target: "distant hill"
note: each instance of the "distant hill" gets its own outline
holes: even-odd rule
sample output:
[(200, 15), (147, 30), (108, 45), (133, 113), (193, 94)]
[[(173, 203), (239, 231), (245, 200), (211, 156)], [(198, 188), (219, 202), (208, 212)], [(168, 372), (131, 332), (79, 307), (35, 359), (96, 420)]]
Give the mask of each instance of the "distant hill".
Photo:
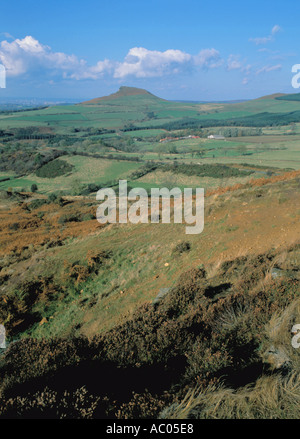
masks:
[[(160, 102), (161, 101), (182, 104), (199, 104), (197, 105), (204, 104), (232, 104), (230, 105), (239, 104), (245, 104), (253, 102), (254, 103), (260, 101), (280, 100), (295, 101), (300, 101), (300, 93), (296, 94), (275, 93), (250, 100), (221, 101), (210, 102), (198, 101), (175, 100), (173, 101), (166, 101), (166, 100), (156, 96), (145, 89), (133, 87), (121, 86), (118, 91), (107, 96), (100, 97), (85, 101), (77, 105), (97, 105), (101, 103), (124, 98), (138, 97), (143, 99), (145, 98), (144, 104), (146, 104), (148, 100)], [(138, 101), (134, 103), (138, 104)]]
[(283, 93), (274, 93), (274, 94), (263, 96), (257, 99), (257, 100), (270, 99), (284, 99), (287, 95)]
[[(292, 95), (277, 93), (257, 99), (241, 102), (215, 103), (181, 102), (162, 99), (142, 88), (122, 86), (117, 92), (110, 95), (97, 98), (73, 105), (58, 105), (31, 111), (19, 111), (10, 114), (9, 119), (5, 113), (0, 114), (0, 129), (19, 138), (31, 136), (47, 136), (52, 135), (59, 136), (64, 135), (80, 137), (112, 134), (119, 130), (128, 133), (133, 137), (155, 137), (166, 131), (187, 130), (196, 130), (214, 127), (250, 127), (281, 126), (300, 122), (299, 94)], [(21, 120), (23, 129), (19, 130)], [(4, 140), (8, 140), (3, 134)]]
[(96, 105), (101, 102), (104, 101), (117, 99), (125, 97), (141, 95), (147, 96), (161, 100), (163, 99), (161, 99), (144, 89), (138, 88), (133, 87), (121, 86), (118, 91), (118, 92), (105, 96), (93, 99), (88, 101), (82, 102), (83, 105)]

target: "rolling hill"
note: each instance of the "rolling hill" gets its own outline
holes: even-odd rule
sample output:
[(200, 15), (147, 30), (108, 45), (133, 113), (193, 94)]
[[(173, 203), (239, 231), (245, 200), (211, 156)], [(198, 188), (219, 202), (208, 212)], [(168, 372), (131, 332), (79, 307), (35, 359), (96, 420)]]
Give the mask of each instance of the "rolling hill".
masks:
[(119, 91), (108, 96), (100, 97), (74, 105), (56, 106), (30, 111), (13, 112), (0, 114), (0, 130), (20, 130), (30, 127), (35, 127), (38, 132), (43, 129), (51, 130), (53, 134), (68, 135), (84, 136), (87, 129), (119, 130), (130, 124), (137, 130), (141, 130), (150, 128), (169, 129), (168, 124), (174, 122), (179, 123), (172, 129), (180, 129), (185, 126), (192, 128), (192, 126), (202, 127), (225, 126), (235, 125), (242, 126), (252, 126), (273, 125), (285, 125), (300, 121), (298, 95), (287, 95), (275, 94), (258, 99), (237, 103), (194, 103), (167, 101), (156, 96), (145, 90), (132, 87), (120, 87)]
[(119, 90), (115, 93), (105, 96), (93, 99), (88, 101), (82, 102), (82, 105), (96, 105), (100, 103), (102, 103), (102, 101), (107, 101), (124, 97), (133, 96), (140, 96), (140, 95), (153, 98), (160, 99), (146, 90), (138, 88), (133, 87), (121, 86)]

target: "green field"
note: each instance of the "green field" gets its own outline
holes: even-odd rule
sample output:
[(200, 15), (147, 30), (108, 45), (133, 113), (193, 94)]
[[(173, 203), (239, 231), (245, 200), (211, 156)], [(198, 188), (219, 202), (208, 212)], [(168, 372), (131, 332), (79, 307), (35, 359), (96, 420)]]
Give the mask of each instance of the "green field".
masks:
[(269, 98), (256, 100), (235, 104), (208, 104), (188, 103), (165, 101), (152, 95), (131, 95), (109, 100), (103, 100), (93, 105), (86, 104), (52, 107), (29, 112), (27, 111), (0, 116), (0, 129), (30, 126), (49, 126), (67, 132), (76, 127), (115, 128), (121, 128), (130, 122), (145, 126), (156, 126), (173, 120), (179, 120), (183, 118), (192, 118), (200, 121), (208, 119), (224, 120), (246, 116), (251, 116), (261, 113), (287, 113), (299, 110), (300, 104), (296, 101), (287, 101)]
[(86, 157), (75, 156), (71, 157), (67, 156), (62, 158), (75, 167), (74, 168), (72, 173), (54, 178), (44, 178), (38, 177), (34, 174), (31, 174), (26, 177), (16, 178), (12, 177), (10, 181), (0, 182), (0, 189), (6, 189), (10, 187), (21, 190), (23, 188), (29, 191), (32, 184), (37, 184), (40, 193), (45, 193), (59, 191), (73, 192), (80, 189), (81, 185), (92, 183), (102, 185), (112, 180), (119, 178), (127, 178), (131, 172), (138, 168), (139, 164), (132, 162), (90, 158)]
[[(90, 184), (100, 185), (109, 184), (120, 178), (130, 178), (131, 173), (146, 163), (153, 161), (167, 163), (171, 162), (196, 164), (200, 166), (206, 164), (248, 164), (254, 166), (263, 166), (284, 169), (300, 169), (300, 121), (287, 124), (270, 123), (274, 115), (298, 114), (300, 103), (296, 100), (277, 99), (276, 95), (240, 103), (192, 103), (165, 101), (143, 90), (121, 87), (120, 91), (112, 96), (74, 105), (52, 107), (30, 111), (22, 111), (0, 114), (0, 148), (2, 152), (2, 164), (0, 169), (0, 188), (30, 189), (32, 184), (37, 184), (39, 191), (43, 193), (60, 190), (76, 194), (80, 187)], [(68, 174), (53, 178), (38, 178), (35, 171), (47, 160), (46, 156), (54, 150), (74, 167)], [(144, 180), (140, 177), (139, 182), (147, 187), (151, 184), (164, 184), (162, 177), (158, 178), (156, 173), (152, 180), (148, 174)], [(247, 126), (234, 125), (236, 119), (254, 117)], [(225, 136), (224, 140), (207, 139), (209, 134), (220, 134)], [(190, 179), (181, 177), (181, 185), (188, 185)], [(216, 182), (207, 180), (205, 186), (215, 186)], [(202, 122), (206, 124), (210, 120), (212, 125), (199, 128)], [(266, 126), (260, 126), (265, 114)], [(19, 159), (20, 164), (26, 163), (25, 169), (17, 164)], [(193, 185), (202, 183), (193, 179)], [(173, 179), (169, 174), (166, 182)], [(173, 128), (167, 129), (170, 123)], [(73, 155), (82, 153), (86, 155)]]

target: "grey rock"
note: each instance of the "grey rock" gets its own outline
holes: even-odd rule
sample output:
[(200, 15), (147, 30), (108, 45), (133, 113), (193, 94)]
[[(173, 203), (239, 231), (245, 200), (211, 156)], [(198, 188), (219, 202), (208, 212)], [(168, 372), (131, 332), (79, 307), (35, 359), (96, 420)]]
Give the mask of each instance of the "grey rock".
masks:
[(273, 279), (279, 278), (284, 276), (285, 275), (285, 271), (277, 268), (273, 268), (271, 272), (271, 275)]
[(156, 297), (153, 301), (152, 304), (155, 305), (159, 303), (169, 292), (171, 288), (161, 288), (159, 291), (158, 295)]

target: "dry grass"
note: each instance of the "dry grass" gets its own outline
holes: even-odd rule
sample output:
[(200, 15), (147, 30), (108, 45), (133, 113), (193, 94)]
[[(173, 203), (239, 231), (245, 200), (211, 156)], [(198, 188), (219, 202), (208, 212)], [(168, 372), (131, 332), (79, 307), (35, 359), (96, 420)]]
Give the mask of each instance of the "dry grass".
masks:
[[(286, 374), (275, 373), (270, 376), (264, 375), (257, 379), (254, 385), (248, 385), (236, 390), (228, 388), (221, 384), (210, 385), (205, 388), (197, 388), (189, 390), (181, 402), (172, 405), (161, 412), (160, 418), (177, 419), (197, 418), (246, 419), (283, 419), (287, 418), (298, 419), (300, 415), (300, 364), (299, 360), (300, 352), (292, 346), (291, 341), (292, 336), (291, 329), (295, 323), (300, 323), (300, 300), (297, 299), (283, 311), (274, 314), (265, 328), (267, 339), (265, 347), (261, 353), (262, 359), (275, 370), (286, 371)], [(223, 314), (219, 323), (224, 326), (238, 325), (240, 317), (243, 317), (243, 308), (237, 310), (229, 309)]]
[(161, 412), (160, 418), (167, 419), (275, 419), (282, 418), (298, 419), (300, 415), (300, 374), (294, 373), (284, 378), (278, 375), (266, 376), (259, 378), (254, 387), (247, 386), (236, 391), (232, 389), (214, 385), (208, 386), (205, 390), (197, 389), (189, 391), (181, 403), (173, 405)]
[(268, 363), (275, 369), (285, 366), (295, 371), (300, 372), (300, 365), (299, 360), (300, 352), (292, 346), (291, 341), (293, 335), (291, 331), (293, 326), (300, 323), (300, 300), (298, 299), (293, 302), (281, 313), (278, 312), (273, 315), (266, 327), (266, 331), (268, 343), (262, 354), (264, 360)]

